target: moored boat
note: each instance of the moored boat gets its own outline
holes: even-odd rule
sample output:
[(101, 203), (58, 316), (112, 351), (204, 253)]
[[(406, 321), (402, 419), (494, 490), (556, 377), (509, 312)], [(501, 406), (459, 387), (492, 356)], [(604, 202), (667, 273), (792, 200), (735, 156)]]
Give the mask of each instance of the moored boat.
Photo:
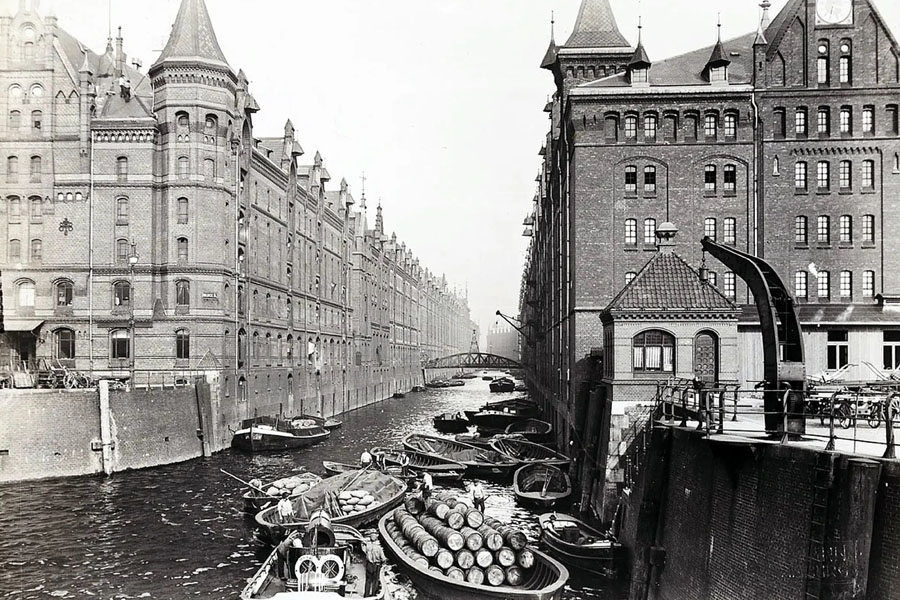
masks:
[(330, 523), (327, 515), (322, 515), (305, 531), (292, 531), (280, 553), (276, 547), (250, 579), (240, 595), (241, 600), (271, 599), (276, 600), (332, 600), (336, 598), (379, 600), (389, 597), (389, 589), (383, 567), (375, 575), (377, 583), (373, 594), (366, 595), (365, 583), (367, 575), (365, 566), (364, 539), (357, 530), (349, 526)]
[[(401, 503), (408, 486), (400, 479), (373, 469), (366, 469), (342, 473), (326, 479), (299, 496), (291, 498), (294, 517), (285, 521), (281, 519), (275, 506), (264, 509), (255, 516), (256, 521), (270, 541), (280, 540), (290, 531), (304, 528), (315, 511), (326, 509), (333, 515), (332, 522), (358, 527), (375, 521), (383, 514)], [(355, 499), (352, 504), (346, 503)]]
[(426, 391), (426, 390), (425, 386), (420, 385), (416, 385), (412, 387), (411, 392), (418, 393)]
[[(359, 470), (360, 466), (355, 464), (343, 463), (334, 461), (322, 460), (323, 467), (328, 474), (333, 475)], [(406, 475), (403, 474), (401, 468), (397, 466), (390, 466), (379, 470), (399, 479), (408, 480), (414, 480), (418, 477), (418, 473), (409, 468)]]
[(494, 586), (473, 583), (458, 580), (437, 572), (410, 557), (391, 536), (387, 528), (387, 521), (393, 517), (389, 512), (378, 521), (378, 530), (386, 553), (412, 581), (419, 595), (429, 600), (560, 600), (569, 575), (567, 568), (562, 564), (539, 550), (533, 549), (534, 564), (521, 584), (517, 586), (504, 585)]
[(403, 446), (409, 449), (463, 464), (466, 468), (466, 472), (473, 475), (506, 477), (510, 475), (519, 462), (506, 455), (495, 451), (481, 448), (451, 439), (421, 434), (410, 434), (403, 439)]
[(532, 418), (539, 417), (541, 413), (540, 407), (534, 402), (524, 397), (519, 397), (511, 398), (483, 404), (477, 411), (470, 411), (473, 413), (483, 411), (501, 411), (508, 410), (526, 418)]
[(491, 392), (511, 392), (515, 391), (515, 382), (511, 379), (505, 377), (501, 377), (492, 381), (489, 386)]
[(311, 420), (321, 427), (332, 431), (342, 426), (342, 421), (333, 417), (321, 417), (307, 414), (303, 414), (295, 417), (292, 420), (302, 419)]
[(514, 473), (513, 482), (513, 489), (518, 501), (523, 504), (545, 508), (550, 508), (569, 499), (572, 492), (571, 480), (567, 473), (558, 467), (546, 464), (528, 464), (521, 467)]
[(240, 428), (234, 432), (230, 447), (248, 452), (288, 450), (309, 446), (320, 442), (328, 438), (330, 431), (310, 421), (306, 421), (299, 427), (295, 427), (291, 421), (276, 417), (258, 417), (242, 421)]
[(461, 413), (443, 413), (436, 415), (433, 419), (433, 425), (439, 432), (446, 433), (458, 433), (465, 432), (472, 423)]
[(568, 457), (545, 446), (524, 440), (508, 437), (503, 437), (491, 441), (490, 445), (496, 451), (509, 456), (523, 464), (549, 464), (567, 467), (571, 461)]
[(467, 468), (460, 463), (447, 460), (443, 458), (411, 450), (395, 450), (379, 447), (371, 449), (372, 455), (383, 455), (386, 465), (396, 465), (401, 466), (406, 462), (408, 468), (420, 473), (428, 472), (434, 481), (459, 481)]
[(283, 492), (287, 491), (293, 495), (299, 495), (323, 480), (320, 476), (309, 472), (303, 472), (296, 475), (285, 477), (266, 483), (259, 484), (256, 489), (249, 489), (242, 495), (244, 502), (244, 510), (253, 514), (271, 505), (275, 505), (281, 497)]
[(512, 423), (528, 418), (525, 414), (521, 414), (516, 408), (504, 408), (497, 410), (466, 411), (466, 415), (469, 420), (481, 430), (504, 431)]
[(547, 443), (552, 441), (552, 424), (548, 422), (532, 418), (511, 423), (507, 426), (505, 432), (509, 434), (520, 434), (530, 441), (537, 443)]
[(612, 535), (598, 531), (576, 518), (563, 514), (554, 512), (540, 515), (541, 538), (552, 554), (568, 566), (602, 577), (613, 578), (621, 574), (625, 556), (625, 550)]

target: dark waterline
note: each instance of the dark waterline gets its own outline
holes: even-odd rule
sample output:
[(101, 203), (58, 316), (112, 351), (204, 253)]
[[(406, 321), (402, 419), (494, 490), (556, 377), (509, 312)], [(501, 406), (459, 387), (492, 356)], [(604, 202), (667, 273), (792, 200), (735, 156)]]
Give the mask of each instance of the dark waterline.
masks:
[[(363, 448), (398, 444), (408, 432), (434, 432), (430, 419), (438, 412), (463, 410), (514, 394), (490, 394), (486, 382), (475, 378), (464, 387), (435, 390), (378, 403), (341, 416), (345, 425), (319, 446), (291, 453), (250, 455), (225, 451), (212, 457), (152, 469), (114, 474), (110, 477), (82, 477), (0, 485), (0, 597), (22, 599), (71, 598), (234, 599), (271, 549), (256, 539), (254, 521), (241, 511), (240, 484), (219, 472), (221, 468), (242, 478), (274, 479), (304, 468), (323, 475), (322, 459), (356, 463)], [(510, 487), (487, 483), (487, 513), (522, 526), (535, 541), (538, 533), (536, 515), (516, 506)], [(568, 600), (595, 598), (619, 600), (628, 596), (620, 589), (573, 577), (564, 597)], [(416, 598), (414, 591), (402, 574), (396, 574), (395, 599)]]

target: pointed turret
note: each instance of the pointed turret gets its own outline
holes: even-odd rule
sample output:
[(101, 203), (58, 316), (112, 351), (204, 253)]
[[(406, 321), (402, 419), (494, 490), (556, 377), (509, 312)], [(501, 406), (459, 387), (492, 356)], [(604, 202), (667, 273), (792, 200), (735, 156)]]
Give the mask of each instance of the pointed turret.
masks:
[(375, 226), (376, 238), (381, 239), (383, 236), (383, 219), (382, 208), (380, 200), (379, 200), (376, 211), (376, 217)]
[(642, 42), (642, 25), (639, 17), (638, 32), (638, 42), (628, 66), (630, 78), (632, 84), (646, 84), (649, 82), (648, 73), (651, 63)]
[(230, 71), (230, 67), (218, 43), (204, 0), (182, 0), (177, 16), (167, 43), (151, 70), (164, 63), (177, 62), (198, 62), (223, 68)]
[(717, 42), (713, 48), (712, 52), (704, 68), (703, 75), (706, 80), (713, 83), (718, 82), (720, 83), (727, 82), (727, 68), (731, 61), (726, 57), (728, 56), (721, 39), (721, 21), (717, 25)]
[(763, 30), (767, 29), (771, 22), (769, 14), (769, 9), (771, 6), (770, 0), (763, 0), (760, 5), (762, 10), (761, 23), (761, 27)]
[(555, 42), (555, 34), (554, 30), (555, 26), (555, 19), (551, 11), (551, 34), (549, 46), (541, 63), (541, 68), (550, 69), (557, 59), (558, 47)]
[(564, 47), (569, 48), (630, 48), (630, 45), (618, 29), (615, 18), (608, 0), (582, 0), (574, 29)]

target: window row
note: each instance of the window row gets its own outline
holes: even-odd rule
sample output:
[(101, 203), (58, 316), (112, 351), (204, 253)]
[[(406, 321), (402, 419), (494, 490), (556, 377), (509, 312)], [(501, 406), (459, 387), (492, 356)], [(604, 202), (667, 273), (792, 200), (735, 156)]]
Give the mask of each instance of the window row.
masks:
[[(821, 215), (816, 218), (815, 241), (822, 244), (830, 244), (832, 240), (832, 226), (831, 217), (827, 215)], [(841, 215), (838, 220), (838, 242), (843, 243), (854, 243), (854, 218), (850, 215)], [(794, 244), (805, 245), (809, 243), (810, 235), (808, 218), (803, 215), (797, 215), (794, 220)], [(865, 244), (873, 244), (875, 240), (875, 215), (862, 215), (861, 220), (861, 241)]]
[[(36, 135), (40, 134), (42, 129), (43, 115), (41, 110), (32, 110), (31, 117), (26, 126), (27, 126), (30, 132)], [(23, 126), (23, 113), (18, 110), (10, 110), (8, 120), (8, 127), (11, 132), (15, 132), (21, 130)]]
[[(624, 220), (624, 241), (626, 246), (636, 246), (638, 241), (638, 221), (632, 218)], [(722, 242), (726, 244), (736, 244), (736, 218), (727, 217), (722, 220)], [(643, 222), (643, 240), (645, 245), (652, 245), (656, 243), (656, 218), (646, 218)], [(704, 219), (704, 235), (714, 240), (718, 239), (718, 222), (716, 218), (711, 217)]]
[[(794, 108), (792, 130), (797, 137), (808, 137), (813, 126), (816, 133), (821, 136), (828, 136), (832, 133), (834, 120), (832, 106), (820, 106), (814, 109), (815, 123), (810, 123), (810, 110), (806, 107)], [(837, 111), (837, 121), (838, 132), (843, 135), (853, 135), (855, 126), (860, 127), (861, 133), (867, 135), (876, 135), (876, 107), (872, 105), (864, 105), (860, 112), (860, 121), (854, 122), (854, 107), (846, 105), (840, 107)], [(900, 107), (896, 104), (885, 105), (883, 134), (896, 135), (900, 134)], [(779, 107), (774, 110), (774, 135), (781, 138), (786, 137), (788, 126), (786, 109)]]
[[(110, 347), (110, 358), (117, 360), (129, 360), (133, 355), (133, 342), (130, 329), (113, 329), (109, 331)], [(188, 360), (191, 356), (190, 332), (185, 329), (175, 330), (175, 360)], [(61, 341), (57, 333), (57, 358), (74, 358), (74, 336), (70, 343), (67, 333)], [(62, 356), (62, 351), (71, 351), (71, 356)], [(65, 340), (65, 347), (61, 344)], [(59, 330), (59, 333), (68, 330)]]
[(43, 98), (45, 90), (43, 86), (38, 83), (34, 83), (29, 88), (27, 94), (24, 88), (18, 84), (12, 84), (8, 89), (8, 96), (10, 103), (21, 103), (29, 101), (31, 98), (38, 99)]
[[(29, 181), (35, 183), (40, 182), (42, 177), (42, 157), (37, 155), (30, 157), (29, 165)], [(7, 157), (6, 170), (6, 178), (7, 182), (19, 182), (19, 157), (14, 155)]]
[[(799, 299), (809, 299), (809, 286), (814, 284), (817, 298), (826, 299), (832, 297), (832, 280), (830, 271), (824, 270), (796, 271), (794, 281), (794, 287), (795, 297)], [(848, 299), (853, 297), (853, 271), (843, 270), (839, 272), (837, 290), (840, 298)], [(862, 274), (862, 296), (866, 298), (875, 297), (875, 272), (871, 270), (865, 270)]]
[[(16, 284), (16, 307), (22, 309), (34, 308), (36, 295), (34, 282), (30, 280), (22, 280)], [(54, 302), (55, 307), (69, 307), (73, 305), (74, 291), (74, 283), (69, 280), (59, 280), (53, 284)], [(113, 283), (113, 307), (130, 306), (132, 302), (132, 285), (126, 281), (118, 281)], [(191, 294), (189, 281), (183, 280), (175, 281), (176, 306), (189, 306)]]
[[(18, 239), (10, 239), (8, 243), (8, 262), (13, 263), (21, 263), (23, 259), (22, 241)], [(28, 257), (29, 261), (33, 263), (40, 263), (42, 260), (42, 239), (32, 239), (29, 246), (30, 250)]]
[[(650, 330), (639, 333), (632, 338), (632, 368), (635, 373), (674, 373), (676, 366), (676, 344), (675, 337), (670, 333), (659, 330)], [(718, 354), (718, 337), (713, 333), (706, 330), (697, 334), (693, 341), (695, 357), (701, 347), (708, 350), (712, 347), (714, 354)], [(717, 357), (713, 360), (718, 361)]]
[[(830, 161), (821, 160), (815, 163), (815, 179), (817, 191), (827, 191), (832, 189), (833, 175)], [(854, 186), (854, 171), (853, 162), (849, 160), (843, 160), (838, 163), (837, 178), (839, 188), (842, 192), (852, 190)], [(862, 161), (861, 166), (859, 183), (861, 188), (865, 190), (875, 190), (875, 161), (866, 159)], [(804, 192), (809, 190), (809, 164), (804, 161), (795, 162), (794, 176), (794, 185), (796, 191)]]
[(713, 141), (721, 137), (727, 140), (736, 139), (738, 129), (740, 125), (738, 111), (730, 110), (721, 115), (716, 111), (709, 111), (701, 115), (699, 112), (682, 115), (676, 112), (663, 113), (662, 124), (657, 113), (649, 112), (641, 116), (634, 114), (627, 114), (622, 118), (617, 114), (606, 114), (604, 124), (604, 131), (607, 142), (616, 142), (622, 137), (625, 141), (632, 142), (639, 140), (655, 143), (661, 135), (666, 141), (677, 141), (680, 131), (686, 141), (695, 141), (702, 139)]
[[(16, 196), (12, 196), (7, 199), (8, 215), (8, 221), (11, 223), (17, 223), (22, 220), (23, 214), (22, 199)], [(38, 196), (32, 196), (27, 201), (30, 220), (34, 222), (40, 222), (43, 217), (43, 206), (44, 200)]]

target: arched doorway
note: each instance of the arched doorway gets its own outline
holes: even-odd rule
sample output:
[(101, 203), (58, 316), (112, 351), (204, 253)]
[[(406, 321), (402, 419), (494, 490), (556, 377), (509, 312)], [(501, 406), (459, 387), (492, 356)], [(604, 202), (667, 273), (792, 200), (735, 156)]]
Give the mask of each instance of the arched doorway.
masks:
[(694, 345), (694, 374), (697, 379), (708, 385), (716, 385), (718, 382), (719, 371), (718, 346), (718, 337), (713, 333), (708, 331), (704, 331), (697, 334)]

